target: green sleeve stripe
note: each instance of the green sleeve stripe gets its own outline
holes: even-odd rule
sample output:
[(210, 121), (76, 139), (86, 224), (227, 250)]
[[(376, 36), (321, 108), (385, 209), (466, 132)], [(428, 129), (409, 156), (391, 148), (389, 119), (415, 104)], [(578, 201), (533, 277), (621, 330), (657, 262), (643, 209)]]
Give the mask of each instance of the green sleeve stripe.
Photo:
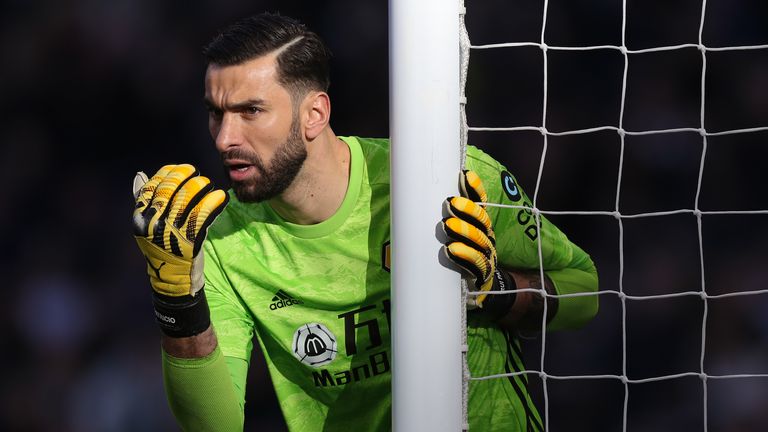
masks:
[[(526, 374), (514, 376), (507, 376), (508, 380), (518, 397), (524, 411), (526, 424), (529, 431), (538, 431), (543, 430), (538, 412), (529, 397), (528, 378)], [(519, 356), (522, 354), (516, 344), (509, 332), (505, 331), (505, 336), (507, 343), (507, 360), (504, 367), (506, 373), (518, 372), (522, 372), (525, 368), (520, 361), (514, 358), (513, 352)]]
[(185, 431), (242, 431), (244, 422), (243, 407), (238, 403), (236, 394), (225, 359), (218, 347), (211, 354), (203, 358), (191, 359), (176, 358), (162, 351), (162, 363), (164, 383), (170, 408), (180, 427)]

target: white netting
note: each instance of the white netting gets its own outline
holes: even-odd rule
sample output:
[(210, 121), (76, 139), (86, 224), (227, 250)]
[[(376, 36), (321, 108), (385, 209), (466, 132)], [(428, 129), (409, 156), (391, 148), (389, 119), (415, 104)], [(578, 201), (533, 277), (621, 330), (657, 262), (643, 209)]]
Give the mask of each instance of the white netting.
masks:
[[(621, 3), (621, 45), (565, 46), (549, 45), (546, 40), (549, 2), (544, 0), (539, 42), (506, 42), (472, 45), (467, 34), (463, 14), (461, 18), (462, 36), (462, 101), (469, 106), (485, 103), (482, 99), (467, 99), (464, 92), (471, 52), (500, 49), (508, 50), (529, 47), (540, 48), (543, 65), (543, 91), (541, 125), (514, 125), (516, 118), (510, 117), (511, 126), (493, 127), (467, 123), (464, 103), (462, 106), (462, 156), (470, 133), (510, 133), (531, 131), (541, 133), (543, 142), (535, 187), (526, 186), (532, 198), (532, 211), (540, 227), (539, 215), (554, 216), (583, 216), (604, 217), (605, 223), (618, 224), (618, 275), (617, 280), (601, 280), (601, 290), (596, 294), (602, 298), (615, 297), (620, 304), (621, 373), (565, 375), (549, 373), (545, 363), (549, 334), (541, 332), (539, 369), (491, 376), (471, 376), (471, 370), (464, 374), (467, 380), (489, 380), (524, 374), (540, 378), (542, 404), (539, 408), (547, 430), (558, 413), (550, 407), (548, 381), (587, 380), (614, 380), (623, 386), (623, 403), (620, 420), (622, 430), (627, 431), (630, 412), (629, 400), (633, 392), (641, 392), (630, 385), (667, 381), (690, 377), (700, 379), (701, 394), (691, 393), (690, 398), (700, 398), (703, 418), (693, 422), (707, 430), (711, 427), (708, 417), (712, 408), (708, 402), (708, 385), (713, 380), (768, 379), (768, 367), (753, 373), (715, 373), (706, 364), (708, 335), (718, 323), (709, 322), (710, 301), (747, 296), (756, 303), (765, 302), (768, 289), (741, 289), (737, 286), (729, 292), (714, 294), (707, 293), (705, 241), (701, 219), (712, 216), (733, 216), (768, 215), (768, 209), (736, 210), (704, 210), (699, 206), (706, 164), (728, 163), (724, 161), (707, 159), (709, 138), (753, 134), (768, 131), (768, 112), (757, 113), (763, 124), (720, 130), (707, 130), (705, 119), (708, 86), (707, 77), (707, 55), (714, 52), (731, 52), (752, 50), (765, 60), (768, 44), (721, 46), (707, 46), (704, 40), (707, 1), (700, 3), (698, 31), (698, 42), (634, 49), (627, 46), (627, 0)], [(663, 134), (699, 134), (700, 154), (693, 207), (659, 211), (621, 212), (623, 170), (626, 164), (625, 153), (627, 138)], [(623, 57), (618, 124), (597, 126), (570, 130), (550, 130), (547, 121), (549, 97), (549, 56), (551, 52), (572, 52), (605, 51), (618, 52)], [(550, 138), (601, 133), (615, 133), (618, 138), (618, 163), (613, 210), (554, 210), (539, 208), (539, 197)], [(701, 60), (698, 110), (699, 124), (694, 126), (640, 130), (628, 130), (625, 126), (628, 74), (631, 68), (630, 59), (635, 56), (666, 52), (687, 52), (698, 50)], [(690, 275), (698, 289), (658, 294), (628, 294), (625, 290), (625, 224), (631, 220), (672, 217), (676, 215), (692, 215), (696, 220), (699, 275)], [(701, 299), (703, 311), (700, 326), (698, 369), (681, 372), (638, 377), (628, 373), (628, 323), (627, 310), (629, 302), (641, 302), (688, 297)], [(593, 416), (608, 416), (601, 406), (594, 406)], [(740, 426), (736, 423), (731, 430), (751, 430), (752, 423)], [(662, 418), (669, 413), (645, 411), (643, 415), (653, 415)], [(738, 236), (749, 236), (748, 227), (740, 226)], [(472, 14), (473, 8), (482, 6), (468, 3), (466, 15)], [(758, 351), (765, 353), (768, 349), (764, 344)], [(571, 430), (581, 430), (579, 425), (572, 425)], [(763, 399), (761, 404), (768, 407), (768, 400)], [(765, 393), (758, 393), (757, 397), (766, 397)], [(761, 227), (755, 233), (764, 233)], [(768, 99), (765, 93), (760, 98)], [(757, 223), (766, 223), (758, 218)]]

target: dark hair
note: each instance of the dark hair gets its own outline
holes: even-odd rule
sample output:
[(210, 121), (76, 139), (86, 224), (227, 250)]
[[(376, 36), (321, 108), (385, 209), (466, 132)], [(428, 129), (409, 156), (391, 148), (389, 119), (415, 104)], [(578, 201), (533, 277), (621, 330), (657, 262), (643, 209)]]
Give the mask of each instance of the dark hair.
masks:
[(319, 36), (295, 19), (277, 14), (263, 13), (239, 20), (220, 31), (202, 50), (208, 65), (213, 64), (223, 66), (237, 65), (266, 55), (285, 47), (276, 59), (279, 82), (293, 93), (304, 93), (309, 90), (327, 91), (330, 83), (328, 62), (331, 54)]

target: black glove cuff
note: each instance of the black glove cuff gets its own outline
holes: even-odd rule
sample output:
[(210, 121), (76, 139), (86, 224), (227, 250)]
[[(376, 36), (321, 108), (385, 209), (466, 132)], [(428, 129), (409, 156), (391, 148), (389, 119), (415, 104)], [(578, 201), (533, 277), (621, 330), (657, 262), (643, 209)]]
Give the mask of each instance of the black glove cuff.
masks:
[(210, 325), (210, 314), (204, 291), (201, 289), (194, 297), (190, 295), (179, 297), (167, 296), (153, 292), (154, 313), (161, 330), (168, 336), (177, 338), (194, 336), (206, 330)]
[[(516, 292), (497, 295), (488, 295), (480, 308), (473, 309), (470, 313), (476, 313), (493, 322), (497, 321), (508, 314), (514, 303), (516, 298)], [(515, 290), (517, 287), (514, 281), (505, 270), (496, 269), (494, 276), (493, 286), (490, 291), (498, 291)]]

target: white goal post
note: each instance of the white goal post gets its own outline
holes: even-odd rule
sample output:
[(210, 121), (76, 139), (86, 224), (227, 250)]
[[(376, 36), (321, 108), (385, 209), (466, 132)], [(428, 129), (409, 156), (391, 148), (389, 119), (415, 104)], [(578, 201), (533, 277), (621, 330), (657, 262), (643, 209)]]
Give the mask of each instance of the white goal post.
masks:
[(392, 315), (393, 383), (393, 430), (398, 431), (458, 431), (463, 428), (462, 303), (459, 274), (440, 266), (437, 259), (440, 246), (434, 232), (441, 217), (441, 206), (443, 198), (456, 194), (460, 161), (459, 2), (447, 0), (389, 0), (391, 183)]

